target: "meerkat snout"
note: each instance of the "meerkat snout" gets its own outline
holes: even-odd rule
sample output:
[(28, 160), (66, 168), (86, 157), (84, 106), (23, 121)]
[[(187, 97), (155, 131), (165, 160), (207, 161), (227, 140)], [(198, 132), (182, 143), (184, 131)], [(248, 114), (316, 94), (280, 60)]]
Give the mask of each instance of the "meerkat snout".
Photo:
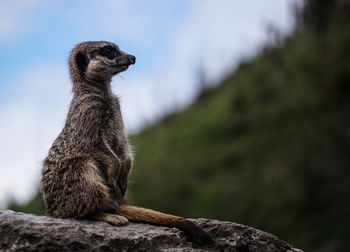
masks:
[(136, 60), (136, 57), (135, 56), (124, 53), (122, 54), (125, 54), (120, 57), (117, 57), (115, 61), (116, 65), (122, 67), (129, 67), (127, 66), (131, 65), (135, 64)]
[(130, 64), (135, 64), (136, 60), (136, 57), (132, 55), (129, 55), (129, 58)]

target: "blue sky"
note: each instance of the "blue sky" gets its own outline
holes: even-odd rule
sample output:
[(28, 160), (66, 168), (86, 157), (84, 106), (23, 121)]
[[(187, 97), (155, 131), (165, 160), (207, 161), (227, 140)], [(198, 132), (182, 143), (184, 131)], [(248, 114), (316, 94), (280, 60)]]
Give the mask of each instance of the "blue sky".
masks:
[(85, 40), (104, 40), (116, 42), (121, 49), (136, 56), (136, 64), (120, 76), (116, 76), (112, 82), (113, 91), (120, 97), (124, 121), (129, 132), (134, 132), (157, 119), (170, 110), (188, 105), (195, 96), (198, 80), (198, 68), (204, 69), (206, 80), (212, 83), (216, 83), (235, 67), (242, 58), (254, 55), (269, 38), (266, 31), (267, 25), (272, 24), (280, 29), (281, 33), (288, 33), (293, 25), (290, 7), (299, 0), (262, 0), (258, 1), (214, 0), (103, 0), (99, 1), (37, 0), (0, 1), (0, 128), (0, 206), (4, 206), (7, 199), (11, 196), (23, 202), (33, 194), (39, 182), (41, 163), (53, 141), (62, 129), (71, 97), (71, 85), (68, 73), (67, 58), (74, 45)]
[[(153, 64), (155, 59), (154, 52), (161, 53), (169, 43), (170, 38), (167, 33), (171, 30), (178, 20), (187, 15), (188, 8), (185, 4), (185, 1), (135, 1), (130, 5), (138, 8), (132, 8), (133, 15), (144, 22), (140, 29), (144, 30), (151, 39), (143, 40), (142, 36), (136, 39), (132, 37), (121, 29), (125, 23), (120, 21), (118, 29), (110, 29), (111, 25), (108, 24), (100, 29), (99, 25), (104, 26), (103, 21), (95, 25), (91, 25), (95, 19), (100, 19), (98, 11), (91, 6), (86, 5), (87, 1), (61, 1), (41, 2), (39, 1), (33, 10), (25, 14), (20, 20), (18, 25), (9, 37), (0, 40), (1, 59), (0, 64), (1, 73), (0, 102), (5, 102), (14, 86), (9, 84), (12, 78), (21, 72), (24, 67), (39, 64), (42, 62), (65, 62), (73, 45), (86, 40), (102, 40), (115, 41), (126, 51), (130, 51), (138, 56), (138, 69), (132, 70), (140, 74)], [(118, 15), (118, 10), (117, 8), (108, 12), (108, 15)], [(23, 33), (21, 31), (22, 26), (25, 26)], [(143, 33), (143, 31), (135, 31), (134, 37), (137, 32)], [(130, 24), (125, 24), (126, 30)], [(156, 24), (156, 28), (149, 27)], [(79, 14), (79, 9), (84, 13)], [(29, 23), (33, 27), (27, 27)], [(106, 23), (111, 22), (106, 19)], [(112, 16), (107, 19), (113, 19)], [(129, 35), (123, 36), (124, 33)]]

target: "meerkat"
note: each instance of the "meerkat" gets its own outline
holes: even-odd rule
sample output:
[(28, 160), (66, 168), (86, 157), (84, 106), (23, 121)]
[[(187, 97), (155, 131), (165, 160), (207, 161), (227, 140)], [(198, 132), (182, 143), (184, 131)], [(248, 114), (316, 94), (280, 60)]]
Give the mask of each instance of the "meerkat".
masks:
[(128, 69), (129, 66), (135, 64), (136, 58), (120, 50), (115, 44), (103, 41), (82, 42), (74, 47), (69, 57), (70, 76), (73, 84), (73, 97), (64, 127), (50, 149), (48, 155), (43, 161), (41, 188), (47, 215), (59, 218), (71, 218), (104, 221), (113, 225), (126, 225), (129, 221), (178, 228), (187, 233), (194, 242), (201, 244), (209, 244), (213, 242), (210, 236), (195, 224), (185, 218), (158, 212), (152, 210), (128, 205), (125, 195), (128, 181), (128, 176), (132, 166), (132, 153), (124, 129), (119, 100), (111, 91), (111, 80), (113, 76)]

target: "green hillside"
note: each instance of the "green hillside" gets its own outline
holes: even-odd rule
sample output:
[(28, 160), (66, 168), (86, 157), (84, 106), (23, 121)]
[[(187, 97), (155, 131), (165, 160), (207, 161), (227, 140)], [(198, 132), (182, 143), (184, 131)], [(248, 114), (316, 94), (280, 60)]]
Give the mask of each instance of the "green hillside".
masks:
[(133, 139), (136, 152), (136, 161), (131, 180), (131, 197), (137, 204), (176, 214), (194, 217), (207, 217), (239, 222), (269, 231), (287, 240), (297, 247), (318, 251), (335, 248), (341, 251), (349, 250), (350, 226), (350, 176), (350, 28), (349, 1), (334, 1), (332, 6), (322, 6), (321, 1), (310, 1), (306, 10), (299, 19), (300, 25), (292, 36), (274, 46), (268, 46), (252, 61), (244, 63), (216, 89), (205, 92), (192, 106), (168, 117), (158, 124), (144, 131)]
[[(189, 217), (204, 217), (232, 221), (245, 224), (271, 232), (305, 251), (350, 251), (350, 81), (350, 0), (321, 1), (309, 0), (303, 10), (297, 11), (297, 28), (288, 38), (276, 41), (267, 46), (253, 59), (243, 63), (215, 89), (203, 91), (191, 106), (166, 117), (162, 121), (132, 137), (135, 153), (135, 163), (129, 185), (129, 198), (138, 205)], [(17, 210), (28, 211), (24, 207), (12, 205)], [(35, 213), (43, 213), (41, 209)]]

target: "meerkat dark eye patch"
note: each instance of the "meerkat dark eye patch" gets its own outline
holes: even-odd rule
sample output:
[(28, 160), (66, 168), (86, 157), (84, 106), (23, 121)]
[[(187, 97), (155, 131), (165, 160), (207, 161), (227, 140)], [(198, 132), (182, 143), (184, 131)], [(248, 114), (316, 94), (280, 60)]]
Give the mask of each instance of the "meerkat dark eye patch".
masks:
[(115, 48), (110, 45), (108, 45), (102, 48), (103, 53), (104, 52), (111, 52), (115, 50)]
[(101, 55), (108, 58), (109, 59), (113, 59), (117, 57), (118, 56), (120, 56), (120, 53), (113, 47), (109, 45), (104, 47), (103, 47), (100, 52), (100, 56)]
[(88, 65), (88, 58), (83, 53), (79, 52), (80, 53), (77, 53), (75, 57), (76, 63), (80, 71), (85, 72), (86, 69)]

